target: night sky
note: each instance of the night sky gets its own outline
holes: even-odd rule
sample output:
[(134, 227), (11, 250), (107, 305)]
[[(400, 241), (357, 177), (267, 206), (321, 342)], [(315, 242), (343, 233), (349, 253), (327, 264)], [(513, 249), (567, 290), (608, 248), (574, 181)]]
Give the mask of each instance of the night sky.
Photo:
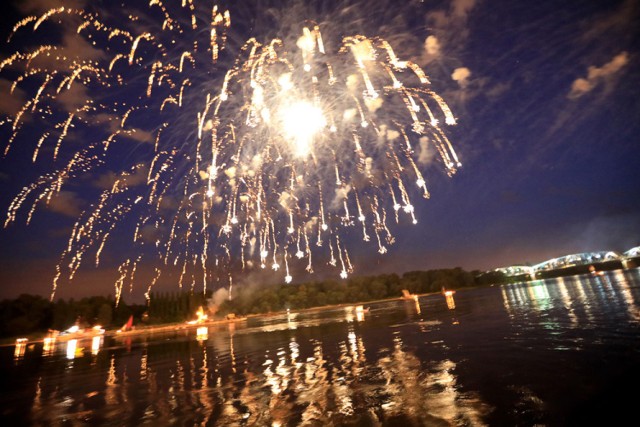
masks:
[[(433, 88), (448, 102), (459, 124), (445, 129), (463, 165), (451, 178), (436, 166), (425, 168), (431, 199), (414, 198), (418, 225), (402, 222), (393, 229), (396, 241), (385, 255), (377, 255), (375, 247), (354, 243), (350, 253), (356, 275), (458, 267), (481, 270), (522, 263), (535, 263), (570, 253), (605, 250), (622, 252), (640, 244), (639, 150), (640, 132), (640, 5), (637, 1), (585, 0), (518, 2), (506, 0), (311, 2), (308, 6), (278, 7), (281, 2), (252, 1), (231, 7), (230, 40), (286, 38), (280, 33), (303, 27), (305, 19), (313, 19), (323, 28), (339, 28), (342, 34), (378, 35), (388, 40), (400, 57), (413, 59), (429, 75)], [(30, 225), (24, 225), (28, 208), (7, 229), (0, 229), (0, 298), (10, 298), (26, 292), (49, 296), (54, 270), (76, 218), (92, 201), (86, 188), (108, 178), (108, 168), (94, 170), (63, 190), (49, 206), (37, 210)], [(11, 152), (0, 160), (0, 210), (4, 222), (8, 206), (19, 190), (53, 168), (44, 160), (31, 163), (34, 134), (26, 133), (16, 140)], [(117, 267), (107, 260), (97, 269), (88, 261), (71, 283), (63, 281), (56, 296), (63, 298), (112, 293)], [(28, 0), (2, 5), (0, 38), (5, 41), (16, 20), (61, 4), (79, 5), (81, 1)], [(15, 113), (18, 95), (8, 95), (11, 71), (0, 72), (0, 115)], [(282, 281), (272, 276), (250, 272), (237, 276), (236, 283)], [(0, 58), (4, 59), (29, 40), (27, 29), (18, 42), (0, 47)], [(123, 294), (126, 300), (141, 300), (145, 287), (143, 278), (129, 294), (128, 284)], [(159, 290), (177, 290), (176, 279), (166, 275), (157, 285)], [(5, 123), (0, 130), (2, 150), (10, 134)], [(127, 251), (127, 244), (115, 238), (113, 251)], [(296, 281), (312, 280), (317, 277), (297, 274)], [(95, 10), (114, 2), (92, 2)], [(125, 154), (134, 158), (140, 152), (134, 147)], [(141, 267), (141, 277), (150, 273), (150, 267)], [(318, 264), (317, 279), (325, 272)], [(39, 38), (36, 45), (48, 42)]]

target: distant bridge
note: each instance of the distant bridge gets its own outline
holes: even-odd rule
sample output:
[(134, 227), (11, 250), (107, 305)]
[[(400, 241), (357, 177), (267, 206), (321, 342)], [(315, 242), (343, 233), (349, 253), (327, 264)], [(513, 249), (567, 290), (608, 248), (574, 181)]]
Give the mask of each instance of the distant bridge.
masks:
[(640, 255), (640, 246), (635, 246), (637, 247), (632, 248), (625, 252), (624, 253), (623, 255), (627, 258), (639, 257)]
[(528, 276), (535, 280), (536, 273), (546, 271), (562, 269), (576, 266), (589, 265), (611, 261), (620, 261), (624, 264), (632, 258), (640, 257), (640, 245), (628, 250), (622, 254), (612, 251), (587, 252), (568, 255), (548, 260), (532, 266), (518, 265), (498, 268), (492, 271), (503, 273), (506, 277)]
[(509, 277), (521, 276), (526, 275), (535, 278), (535, 270), (533, 266), (516, 265), (516, 266), (503, 267), (495, 269), (494, 271), (502, 273), (506, 276)]
[(535, 272), (559, 269), (569, 267), (603, 262), (615, 260), (620, 260), (621, 256), (615, 252), (611, 251), (603, 251), (599, 252), (588, 252), (568, 255), (561, 257), (548, 260), (534, 266), (533, 267)]

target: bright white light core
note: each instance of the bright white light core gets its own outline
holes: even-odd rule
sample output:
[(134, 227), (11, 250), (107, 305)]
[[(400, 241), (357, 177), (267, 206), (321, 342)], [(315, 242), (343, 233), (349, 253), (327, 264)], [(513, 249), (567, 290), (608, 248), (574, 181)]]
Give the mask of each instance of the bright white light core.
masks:
[(313, 136), (326, 126), (326, 120), (321, 109), (305, 101), (299, 101), (289, 105), (281, 110), (281, 117), (283, 129), (287, 137), (291, 139), (296, 156), (301, 157), (305, 157), (310, 153)]

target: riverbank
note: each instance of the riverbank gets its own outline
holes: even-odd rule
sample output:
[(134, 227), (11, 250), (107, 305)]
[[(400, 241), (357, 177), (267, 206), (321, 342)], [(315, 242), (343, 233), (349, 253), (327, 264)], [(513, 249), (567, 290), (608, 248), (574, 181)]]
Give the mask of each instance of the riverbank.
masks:
[[(170, 332), (181, 331), (196, 330), (201, 327), (207, 327), (235, 323), (241, 323), (253, 318), (264, 318), (290, 314), (305, 313), (311, 313), (350, 307), (364, 306), (382, 302), (404, 300), (410, 300), (415, 297), (419, 297), (441, 293), (439, 292), (416, 294), (409, 297), (398, 297), (381, 299), (363, 302), (347, 303), (336, 304), (300, 309), (293, 311), (282, 310), (273, 312), (250, 314), (245, 316), (228, 319), (224, 318), (213, 319), (199, 322), (182, 322), (152, 325), (139, 325), (131, 330), (118, 332), (118, 329), (107, 329), (102, 335), (106, 337), (128, 337), (157, 334)], [(29, 345), (37, 343), (43, 343), (47, 333), (35, 333), (19, 337), (7, 338), (0, 341), (0, 346), (14, 346), (18, 338), (26, 338)], [(88, 334), (86, 338), (91, 338)]]

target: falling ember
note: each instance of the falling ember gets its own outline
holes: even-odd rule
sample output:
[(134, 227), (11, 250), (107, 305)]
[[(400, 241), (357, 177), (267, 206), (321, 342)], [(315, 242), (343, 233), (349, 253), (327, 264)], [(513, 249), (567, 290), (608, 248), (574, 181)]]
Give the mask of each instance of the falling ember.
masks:
[(83, 48), (71, 53), (66, 47), (45, 45), (19, 50), (0, 63), (0, 78), (12, 79), (12, 93), (23, 105), (16, 114), (0, 118), (4, 154), (11, 155), (14, 144), (28, 143), (19, 136), (38, 127), (37, 145), (30, 157), (39, 164), (50, 164), (53, 169), (24, 188), (9, 205), (5, 227), (17, 220), (23, 211), (28, 222), (37, 208), (51, 203), (64, 189), (102, 173), (112, 179), (78, 217), (56, 270), (52, 298), (59, 283), (71, 280), (86, 259), (94, 259), (96, 267), (111, 242), (130, 232), (128, 253), (116, 250), (112, 257), (120, 256), (116, 284), (116, 299), (137, 280), (139, 266), (149, 265), (155, 274), (145, 285), (147, 299), (163, 270), (179, 271), (179, 286), (206, 286), (222, 277), (231, 297), (234, 271), (255, 266), (270, 267), (290, 283), (295, 262), (311, 273), (315, 263), (329, 263), (343, 279), (353, 271), (346, 234), (351, 229), (383, 255), (394, 241), (390, 222), (417, 223), (414, 196), (430, 196), (419, 160), (426, 144), (434, 148), (447, 175), (453, 175), (461, 163), (439, 123), (454, 124), (456, 119), (442, 98), (432, 90), (428, 76), (417, 64), (400, 59), (389, 43), (381, 38), (355, 35), (338, 40), (322, 36), (320, 25), (301, 26), (297, 43), (286, 45), (290, 35), (264, 42), (251, 38), (238, 48), (227, 46), (227, 34), (231, 29), (231, 15), (215, 6), (206, 14), (194, 1), (168, 6), (154, 0), (139, 15), (113, 10), (106, 13), (60, 8), (18, 22), (7, 42), (30, 46), (29, 34), (56, 31)]

